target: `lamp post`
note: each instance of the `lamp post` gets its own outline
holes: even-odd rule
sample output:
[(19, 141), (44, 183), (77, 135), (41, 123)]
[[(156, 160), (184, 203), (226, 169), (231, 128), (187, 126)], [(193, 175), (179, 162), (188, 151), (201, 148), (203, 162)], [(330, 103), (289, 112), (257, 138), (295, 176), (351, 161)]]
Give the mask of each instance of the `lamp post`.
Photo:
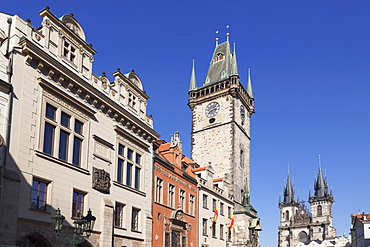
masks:
[(67, 236), (59, 235), (59, 232), (62, 230), (63, 222), (65, 218), (61, 213), (59, 207), (56, 211), (56, 215), (52, 216), (51, 219), (52, 219), (53, 229), (56, 233), (57, 238), (59, 238), (66, 242), (70, 243), (72, 246), (76, 246), (86, 240), (91, 235), (94, 225), (96, 218), (96, 217), (92, 215), (92, 212), (89, 208), (87, 215), (84, 217), (81, 216), (73, 222), (74, 226), (73, 236)]

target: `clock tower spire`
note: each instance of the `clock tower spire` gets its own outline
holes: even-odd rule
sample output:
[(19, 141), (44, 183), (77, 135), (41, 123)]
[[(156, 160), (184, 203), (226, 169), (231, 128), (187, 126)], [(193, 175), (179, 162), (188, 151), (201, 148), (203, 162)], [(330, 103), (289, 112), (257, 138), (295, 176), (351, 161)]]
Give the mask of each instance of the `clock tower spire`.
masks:
[[(250, 179), (250, 118), (254, 111), (254, 98), (251, 92), (250, 74), (248, 74), (247, 91), (240, 81), (237, 65), (235, 47), (232, 53), (229, 40), (228, 38), (224, 43), (217, 43), (211, 59), (206, 77), (201, 87), (197, 87), (192, 83), (188, 92), (188, 104), (192, 112), (192, 138), (191, 155), (193, 160), (202, 166), (206, 166), (210, 161), (214, 169), (214, 178), (221, 178), (229, 175), (232, 181), (230, 191), (235, 202), (235, 228), (237, 229), (240, 222), (240, 228), (235, 232), (240, 232), (241, 236), (235, 235), (239, 244), (245, 241), (246, 246), (257, 246), (258, 244), (259, 219), (257, 215), (257, 211), (251, 206), (249, 199), (250, 191), (244, 191), (251, 188), (249, 183)], [(192, 73), (191, 83), (195, 82), (194, 73)], [(246, 194), (248, 194), (248, 205), (244, 205), (246, 200)], [(245, 226), (245, 222), (250, 222), (251, 226)], [(245, 233), (243, 229), (247, 229)]]

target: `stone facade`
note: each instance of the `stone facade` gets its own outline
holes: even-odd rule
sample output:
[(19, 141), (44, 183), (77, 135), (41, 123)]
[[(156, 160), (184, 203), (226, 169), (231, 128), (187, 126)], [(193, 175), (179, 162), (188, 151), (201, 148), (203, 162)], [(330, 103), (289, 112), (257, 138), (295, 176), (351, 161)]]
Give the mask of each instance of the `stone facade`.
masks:
[[(284, 191), (284, 199), (279, 203), (280, 215), (280, 223), (278, 237), (278, 247), (290, 247), (312, 245), (311, 242), (315, 241), (320, 243), (324, 241), (334, 241), (336, 237), (336, 230), (332, 224), (332, 204), (334, 200), (332, 193), (328, 191), (328, 186), (326, 178), (323, 175), (320, 166), (317, 179), (315, 179), (315, 194), (309, 196), (310, 210), (306, 208), (305, 203), (300, 201), (294, 197), (294, 187), (291, 182), (290, 175), (288, 175)], [(315, 245), (318, 243), (312, 243)]]
[(247, 88), (246, 90), (239, 79), (235, 49), (231, 52), (229, 41), (219, 44), (217, 39), (215, 50), (212, 57), (206, 79), (201, 87), (197, 87), (195, 74), (194, 63), (188, 95), (188, 104), (192, 112), (192, 145), (191, 154), (193, 159), (202, 166), (212, 165), (214, 173), (214, 179), (229, 177), (230, 181), (230, 187), (229, 194), (233, 197), (235, 222), (233, 229), (233, 246), (258, 246), (258, 231), (261, 230), (256, 210), (250, 204), (250, 122), (250, 118), (254, 111), (254, 100), (249, 72)]
[(2, 160), (6, 162), (1, 164), (0, 213), (6, 213), (10, 217), (0, 217), (0, 229), (8, 229), (0, 233), (0, 245), (12, 245), (27, 246), (31, 242), (38, 246), (67, 246), (52, 230), (51, 217), (59, 207), (66, 218), (61, 235), (67, 235), (72, 232), (73, 221), (80, 215), (86, 215), (87, 210), (91, 209), (96, 219), (94, 230), (90, 238), (80, 245), (85, 246), (151, 246), (152, 226), (151, 204), (152, 200), (152, 142), (160, 136), (153, 130), (153, 119), (145, 113), (148, 98), (139, 77), (134, 71), (124, 74), (118, 69), (113, 74), (113, 80), (109, 79), (104, 72), (99, 76), (92, 72), (92, 65), (96, 51), (87, 43), (83, 29), (72, 14), (56, 18), (47, 7), (39, 13), (43, 20), (39, 28), (34, 28), (31, 23), (23, 20), (19, 17), (0, 13), (0, 35), (10, 28), (7, 20), (11, 19), (9, 48), (6, 52), (7, 43), (2, 43), (0, 57), (0, 71), (6, 59), (9, 82), (0, 77), (2, 85), (10, 85), (13, 92), (12, 98), (0, 95), (1, 117), (4, 113), (2, 102), (9, 106), (11, 119), (11, 128), (8, 137), (4, 138), (11, 144), (6, 146)]

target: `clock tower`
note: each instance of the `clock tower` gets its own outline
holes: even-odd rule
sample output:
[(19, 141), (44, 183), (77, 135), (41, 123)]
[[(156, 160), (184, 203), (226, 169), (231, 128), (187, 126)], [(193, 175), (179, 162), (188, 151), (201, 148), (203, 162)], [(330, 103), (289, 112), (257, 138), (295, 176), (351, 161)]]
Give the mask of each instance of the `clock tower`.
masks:
[[(235, 47), (231, 50), (228, 33), (227, 36), (227, 41), (219, 44), (216, 38), (216, 46), (212, 56), (206, 77), (201, 87), (197, 87), (195, 74), (194, 61), (192, 71), (188, 96), (188, 104), (192, 112), (192, 138), (191, 155), (193, 160), (202, 166), (211, 164), (214, 169), (214, 178), (220, 178), (229, 177), (231, 184), (230, 191), (233, 197), (235, 204), (234, 210), (235, 222), (235, 227), (238, 227), (238, 217), (243, 229), (239, 229), (244, 235), (238, 237), (244, 239), (244, 241), (249, 243), (248, 246), (255, 246), (258, 242), (258, 235), (256, 231), (254, 238), (249, 224), (259, 225), (259, 220), (257, 216), (257, 212), (250, 204), (249, 196), (250, 168), (250, 118), (254, 112), (254, 100), (251, 82), (250, 71), (248, 71), (248, 80), (246, 89), (242, 84), (239, 79)], [(241, 244), (240, 240), (234, 240)]]

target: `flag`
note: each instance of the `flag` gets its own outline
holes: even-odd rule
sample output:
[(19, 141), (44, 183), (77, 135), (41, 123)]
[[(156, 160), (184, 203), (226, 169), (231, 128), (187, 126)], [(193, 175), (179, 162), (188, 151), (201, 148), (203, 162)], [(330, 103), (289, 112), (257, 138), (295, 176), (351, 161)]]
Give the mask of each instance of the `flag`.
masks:
[(228, 229), (230, 230), (231, 229), (234, 227), (234, 216), (233, 214), (230, 218), (230, 221)]
[(218, 220), (219, 212), (218, 206), (216, 206), (216, 208), (214, 212), (214, 215), (213, 222), (216, 222)]

